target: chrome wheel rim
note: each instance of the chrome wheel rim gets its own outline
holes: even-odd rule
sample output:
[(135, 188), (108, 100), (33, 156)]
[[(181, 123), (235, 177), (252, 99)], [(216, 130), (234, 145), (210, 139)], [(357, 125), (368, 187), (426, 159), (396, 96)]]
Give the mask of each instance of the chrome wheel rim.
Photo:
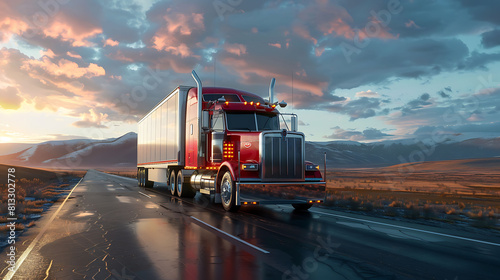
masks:
[(177, 177), (177, 191), (180, 195), (182, 192), (182, 176), (183, 175)]
[(171, 193), (174, 193), (175, 189), (175, 173), (173, 173), (171, 174), (170, 183), (170, 187)]
[(227, 205), (230, 203), (231, 197), (231, 189), (232, 187), (228, 179), (223, 179), (223, 182), (221, 186), (221, 197), (223, 202)]

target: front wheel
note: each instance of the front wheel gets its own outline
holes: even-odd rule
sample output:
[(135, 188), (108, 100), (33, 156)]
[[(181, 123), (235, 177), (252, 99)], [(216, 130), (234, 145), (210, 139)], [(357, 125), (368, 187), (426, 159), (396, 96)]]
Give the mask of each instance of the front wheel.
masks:
[(221, 193), (221, 200), (223, 207), (226, 211), (234, 212), (238, 211), (239, 207), (239, 206), (236, 205), (236, 191), (235, 184), (233, 180), (229, 171), (226, 171), (222, 178), (220, 187)]

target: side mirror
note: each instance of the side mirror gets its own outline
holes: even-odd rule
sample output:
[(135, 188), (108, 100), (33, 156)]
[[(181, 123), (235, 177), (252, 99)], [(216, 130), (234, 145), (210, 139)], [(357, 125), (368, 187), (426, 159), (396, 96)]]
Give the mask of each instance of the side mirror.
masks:
[(294, 132), (298, 131), (298, 117), (296, 115), (292, 115), (291, 118), (291, 131), (295, 131)]
[(207, 130), (210, 129), (210, 124), (209, 111), (202, 111), (202, 128), (203, 130)]

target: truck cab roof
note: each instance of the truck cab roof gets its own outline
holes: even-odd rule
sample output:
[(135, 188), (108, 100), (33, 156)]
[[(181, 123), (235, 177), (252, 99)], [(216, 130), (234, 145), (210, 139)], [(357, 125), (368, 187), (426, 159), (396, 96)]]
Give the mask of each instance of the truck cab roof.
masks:
[[(229, 88), (219, 87), (203, 87), (202, 91), (203, 93), (203, 101), (217, 101), (220, 97), (225, 96), (226, 101), (233, 102), (259, 102), (263, 104), (265, 102), (263, 98), (258, 95), (248, 92)], [(190, 89), (190, 93), (192, 91), (196, 92), (197, 88), (195, 87)]]

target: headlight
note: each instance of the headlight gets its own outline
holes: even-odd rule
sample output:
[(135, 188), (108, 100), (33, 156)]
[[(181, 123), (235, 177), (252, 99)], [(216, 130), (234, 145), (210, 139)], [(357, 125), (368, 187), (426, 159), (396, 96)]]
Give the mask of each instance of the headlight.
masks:
[(314, 171), (319, 170), (319, 165), (306, 165), (306, 171)]

